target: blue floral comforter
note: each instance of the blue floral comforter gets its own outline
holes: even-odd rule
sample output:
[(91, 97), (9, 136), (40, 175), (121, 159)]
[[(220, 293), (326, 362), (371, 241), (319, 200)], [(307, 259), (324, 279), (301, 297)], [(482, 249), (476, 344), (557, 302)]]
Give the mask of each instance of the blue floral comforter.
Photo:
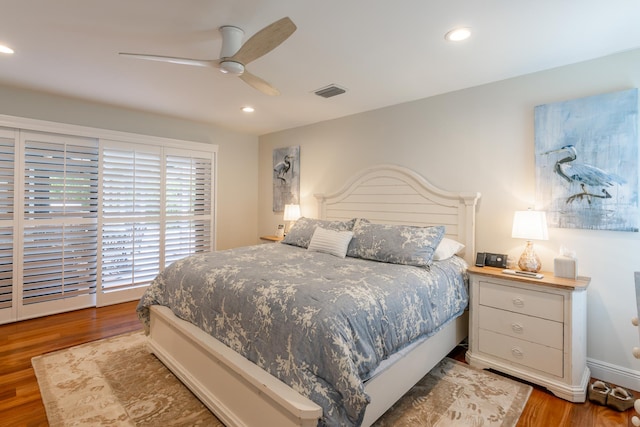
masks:
[(364, 381), (383, 359), (418, 338), (430, 335), (463, 312), (468, 302), (465, 261), (457, 257), (433, 263), (429, 268), (384, 263), (353, 258), (341, 258), (284, 244), (265, 244), (192, 256), (175, 262), (156, 278), (143, 296), (138, 306), (138, 313), (148, 331), (150, 305), (168, 305), (177, 316), (194, 324), (321, 406), (324, 413), (319, 425), (336, 426), (360, 425), (369, 398), (364, 391)]

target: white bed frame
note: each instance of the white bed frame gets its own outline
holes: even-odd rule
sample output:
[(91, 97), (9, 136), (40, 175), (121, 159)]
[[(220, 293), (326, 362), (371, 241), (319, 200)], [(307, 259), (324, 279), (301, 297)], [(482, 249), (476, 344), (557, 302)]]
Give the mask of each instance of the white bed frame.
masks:
[[(322, 414), (321, 407), (193, 325), (178, 318), (167, 307), (151, 306), (151, 330), (148, 343), (151, 350), (226, 426), (265, 426), (269, 427), (304, 426), (315, 426)], [(373, 222), (419, 225), (446, 225), (446, 235), (466, 244), (464, 258), (471, 263), (475, 252), (475, 212), (480, 193), (456, 193), (439, 190), (413, 171), (394, 165), (381, 165), (361, 171), (339, 191), (329, 195), (315, 195), (319, 203), (319, 217), (325, 219), (350, 219), (356, 217), (366, 218)], [(414, 348), (381, 373), (366, 383), (365, 390), (371, 398), (362, 426), (369, 426), (400, 398), (421, 378), (468, 335), (468, 318), (466, 314), (446, 326), (433, 336)]]

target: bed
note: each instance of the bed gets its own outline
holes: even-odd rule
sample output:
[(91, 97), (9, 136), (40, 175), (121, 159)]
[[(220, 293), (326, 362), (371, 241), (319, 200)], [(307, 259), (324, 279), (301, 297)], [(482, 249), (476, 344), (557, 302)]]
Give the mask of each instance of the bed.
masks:
[[(474, 255), (475, 213), (479, 193), (455, 193), (439, 190), (411, 170), (392, 165), (380, 165), (360, 172), (335, 194), (317, 195), (320, 220), (303, 219), (288, 233), (288, 244), (262, 245), (190, 257), (166, 269), (147, 291), (138, 308), (148, 329), (150, 350), (228, 426), (316, 426), (319, 418), (324, 425), (370, 425), (467, 335), (466, 295), (439, 287), (438, 273), (456, 283), (464, 280), (464, 268)], [(424, 243), (417, 258), (415, 249), (400, 254), (400, 259), (378, 259), (380, 252), (369, 237), (396, 230), (419, 234), (417, 241)], [(332, 239), (351, 233), (348, 256), (343, 257), (317, 247), (318, 236), (305, 234), (305, 226)], [(445, 240), (464, 244), (461, 256), (431, 262), (435, 250)], [(216, 321), (204, 315), (201, 309), (187, 303), (215, 301)], [(195, 282), (222, 283), (221, 278), (232, 277), (223, 295), (220, 288), (202, 290)], [(364, 307), (366, 323), (360, 325), (349, 315), (357, 305)], [(370, 319), (377, 310), (385, 314), (382, 326)], [(420, 300), (438, 295), (451, 303), (444, 304)], [(387, 306), (398, 306), (401, 314), (388, 314)], [(306, 360), (305, 348), (315, 359)], [(249, 325), (257, 325), (257, 330), (248, 332)], [(202, 278), (189, 277), (202, 271)], [(178, 291), (167, 292), (174, 285)], [(208, 333), (218, 333), (218, 340)], [(298, 244), (305, 235), (308, 241)], [(256, 270), (261, 267), (270, 274)]]

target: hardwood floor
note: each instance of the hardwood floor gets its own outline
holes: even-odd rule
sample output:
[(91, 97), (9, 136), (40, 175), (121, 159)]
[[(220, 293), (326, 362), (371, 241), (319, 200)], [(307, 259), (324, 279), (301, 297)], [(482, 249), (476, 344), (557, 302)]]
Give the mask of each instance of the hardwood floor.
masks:
[[(48, 426), (37, 382), (31, 364), (31, 358), (37, 355), (120, 334), (141, 329), (135, 310), (137, 301), (105, 307), (87, 309), (4, 325), (0, 325), (0, 426)], [(570, 403), (555, 397), (541, 388), (535, 386), (517, 427), (560, 426), (591, 427), (625, 426), (632, 427), (631, 419), (633, 410), (622, 413), (588, 402), (581, 404)], [(455, 359), (464, 361), (464, 349), (459, 347), (449, 355)]]
[(0, 426), (48, 426), (47, 418), (31, 363), (31, 358), (37, 355), (143, 328), (135, 313), (136, 301), (106, 307), (86, 309), (35, 319), (0, 326)]

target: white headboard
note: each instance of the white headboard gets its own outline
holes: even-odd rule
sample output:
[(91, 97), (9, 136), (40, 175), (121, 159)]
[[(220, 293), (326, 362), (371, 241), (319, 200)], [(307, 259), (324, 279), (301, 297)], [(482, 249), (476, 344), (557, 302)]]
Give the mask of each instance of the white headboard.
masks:
[(378, 165), (364, 170), (355, 175), (338, 191), (331, 194), (315, 194), (319, 204), (319, 218), (333, 220), (344, 220), (354, 218), (365, 218), (376, 223), (387, 223), (423, 226), (445, 225), (447, 236), (465, 244), (464, 259), (472, 265), (475, 254), (475, 211), (480, 192), (449, 192), (436, 187), (414, 171), (395, 165)]

